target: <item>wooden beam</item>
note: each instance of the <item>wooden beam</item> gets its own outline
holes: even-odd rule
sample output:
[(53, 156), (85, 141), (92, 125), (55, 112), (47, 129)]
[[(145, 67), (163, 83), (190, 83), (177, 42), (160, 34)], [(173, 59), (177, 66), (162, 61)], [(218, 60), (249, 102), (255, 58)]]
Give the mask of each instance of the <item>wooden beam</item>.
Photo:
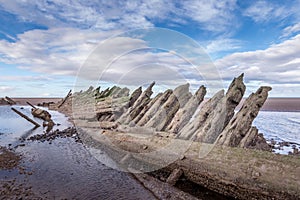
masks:
[(6, 95), (4, 99), (8, 104), (12, 105), (16, 104), (16, 102), (7, 96)]
[(36, 109), (36, 107), (30, 103), (31, 102), (26, 101), (27, 104)]
[(65, 103), (69, 96), (70, 98), (72, 90), (70, 90), (67, 95), (63, 100), (61, 104), (57, 106), (59, 107), (57, 108), (59, 108)]
[(183, 170), (181, 168), (177, 168), (173, 170), (167, 179), (166, 182), (173, 186), (174, 186), (179, 179), (182, 175), (183, 174)]
[(12, 110), (25, 119), (33, 124), (37, 127), (41, 126), (36, 122), (25, 115), (19, 111), (14, 108), (11, 108)]

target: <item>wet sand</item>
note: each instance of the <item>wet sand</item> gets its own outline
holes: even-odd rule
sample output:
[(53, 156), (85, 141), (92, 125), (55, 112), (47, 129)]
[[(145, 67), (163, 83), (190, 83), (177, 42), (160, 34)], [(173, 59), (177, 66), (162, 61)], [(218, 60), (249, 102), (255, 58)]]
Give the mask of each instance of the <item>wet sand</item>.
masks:
[(300, 98), (269, 98), (265, 103), (263, 107), (262, 108), (263, 111), (271, 111), (288, 112), (300, 112)]
[[(300, 98), (268, 98), (265, 103), (261, 109), (261, 111), (269, 111), (286, 112), (300, 112)], [(244, 98), (237, 107), (236, 110), (239, 110), (243, 104), (243, 103), (245, 100)]]

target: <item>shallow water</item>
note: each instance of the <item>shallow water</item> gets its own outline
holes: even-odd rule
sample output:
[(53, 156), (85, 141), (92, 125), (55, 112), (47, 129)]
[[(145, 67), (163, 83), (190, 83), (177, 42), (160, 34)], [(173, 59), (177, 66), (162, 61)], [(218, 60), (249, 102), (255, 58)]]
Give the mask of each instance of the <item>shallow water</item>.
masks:
[[(13, 144), (18, 142), (19, 138), (23, 137), (25, 138), (31, 135), (40, 134), (46, 130), (42, 126), (37, 128), (32, 124), (11, 110), (11, 106), (0, 106), (0, 135), (1, 139), (0, 141), (0, 145), (4, 146), (9, 143), (9, 144)], [(73, 125), (67, 119), (67, 117), (62, 114), (55, 111), (47, 110), (52, 116), (53, 121), (60, 124), (53, 127), (54, 131), (56, 129), (63, 130)], [(31, 114), (31, 106), (13, 106), (14, 108), (28, 116), (32, 119), (37, 122), (41, 125), (44, 124), (42, 120), (37, 118), (33, 118)], [(46, 108), (41, 108), (44, 109)]]
[(51, 145), (39, 142), (34, 142), (28, 146), (22, 149), (18, 148), (18, 151), (20, 151), (26, 156), (27, 160), (24, 164), (25, 167), (32, 170), (33, 174), (27, 178), (30, 185), (32, 185), (34, 191), (40, 196), (47, 197), (51, 199), (64, 199), (62, 198), (72, 199), (154, 199), (151, 193), (143, 188), (139, 183), (128, 174), (114, 170), (105, 166), (88, 153), (82, 144), (73, 142), (71, 138), (61, 138), (53, 141)]
[[(52, 144), (48, 142), (28, 141), (22, 142), (26, 146), (20, 146), (15, 150), (23, 155), (21, 166), (25, 168), (25, 171), (32, 175), (19, 175), (18, 170), (6, 171), (1, 169), (0, 174), (0, 180), (10, 180), (16, 178), (18, 182), (25, 182), (32, 187), (32, 191), (39, 197), (51, 199), (149, 199), (155, 199), (151, 192), (147, 190), (129, 174), (112, 169), (107, 167), (94, 158), (82, 143), (76, 143), (73, 138), (59, 138), (51, 142)], [(24, 119), (15, 114), (8, 106), (0, 106), (0, 140), (2, 146), (8, 146), (8, 144), (16, 145), (20, 143), (19, 138), (37, 134), (42, 134), (43, 128), (32, 130), (32, 125)], [(70, 125), (65, 116), (55, 111), (50, 111), (54, 122), (58, 122), (63, 125), (55, 127), (55, 129), (64, 129)], [(23, 113), (30, 114), (30, 107), (25, 107), (21, 110)], [(16, 106), (16, 107), (19, 111), (20, 107)], [(41, 122), (39, 119), (34, 120)]]
[[(253, 124), (255, 126), (258, 128), (260, 133), (263, 133), (264, 137), (269, 141), (272, 139), (279, 143), (284, 141), (292, 143), (299, 148), (300, 146), (300, 112), (279, 112), (261, 111), (258, 115)], [(292, 146), (288, 147), (284, 147), (280, 150), (274, 151), (277, 153), (284, 154), (288, 154), (289, 151), (293, 152)]]

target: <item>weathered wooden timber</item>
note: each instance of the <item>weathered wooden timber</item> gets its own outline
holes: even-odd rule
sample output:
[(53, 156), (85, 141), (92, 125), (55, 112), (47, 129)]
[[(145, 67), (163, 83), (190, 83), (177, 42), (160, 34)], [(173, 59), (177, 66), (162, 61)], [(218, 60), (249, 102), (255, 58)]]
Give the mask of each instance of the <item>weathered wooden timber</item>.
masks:
[[(64, 112), (73, 113), (74, 122), (77, 127), (82, 128), (82, 140), (88, 144), (93, 144), (104, 151), (124, 169), (131, 171), (147, 171), (161, 168), (171, 174), (168, 182), (173, 185), (180, 174), (189, 180), (219, 193), (239, 199), (296, 199), (300, 197), (300, 159), (290, 156), (276, 155), (270, 151), (270, 146), (252, 123), (267, 98), (270, 87), (263, 86), (245, 100), (241, 109), (235, 114), (235, 109), (243, 97), (246, 87), (243, 82), (244, 75), (242, 74), (232, 81), (227, 90), (220, 90), (212, 98), (205, 100), (206, 88), (202, 85), (193, 96), (188, 92), (188, 84), (180, 86), (173, 90), (169, 89), (152, 97), (154, 82), (143, 92), (141, 86), (129, 96), (126, 89), (114, 87), (101, 91), (90, 87), (87, 91), (73, 94), (60, 109)], [(120, 91), (124, 91), (125, 96), (113, 96), (115, 90), (118, 95)]]

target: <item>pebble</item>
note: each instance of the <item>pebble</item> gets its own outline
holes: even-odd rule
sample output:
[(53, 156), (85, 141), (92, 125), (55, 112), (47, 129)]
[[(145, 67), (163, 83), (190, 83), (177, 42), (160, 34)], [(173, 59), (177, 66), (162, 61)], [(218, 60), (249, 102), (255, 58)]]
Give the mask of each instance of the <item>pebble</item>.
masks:
[(42, 134), (38, 134), (30, 137), (28, 140), (35, 141), (39, 141), (43, 142), (48, 141), (50, 145), (54, 139), (59, 138), (63, 138), (70, 137), (74, 138), (76, 142), (81, 142), (80, 138), (78, 136), (77, 131), (75, 127), (70, 127), (66, 129), (61, 131), (57, 129), (57, 130), (47, 133)]

